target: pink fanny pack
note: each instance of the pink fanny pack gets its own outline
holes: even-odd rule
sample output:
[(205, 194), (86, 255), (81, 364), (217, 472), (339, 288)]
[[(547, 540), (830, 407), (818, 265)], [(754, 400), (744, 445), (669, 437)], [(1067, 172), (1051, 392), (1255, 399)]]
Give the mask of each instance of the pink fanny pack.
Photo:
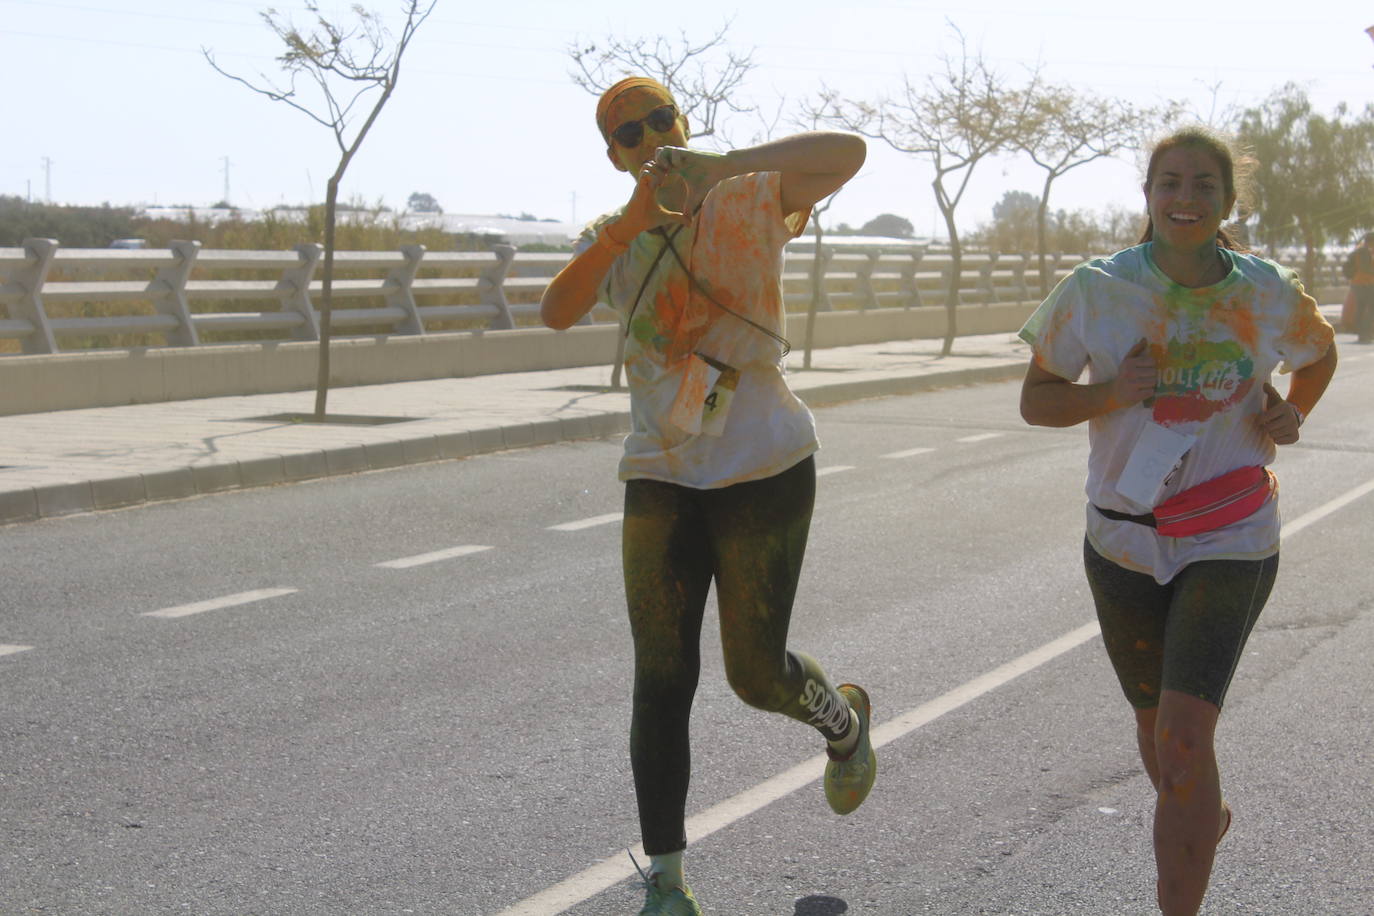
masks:
[(1153, 527), (1162, 535), (1172, 537), (1185, 537), (1212, 531), (1242, 520), (1258, 511), (1277, 491), (1277, 480), (1274, 474), (1263, 466), (1247, 466), (1204, 482), (1181, 492), (1157, 505), (1149, 515), (1136, 516), (1098, 508), (1099, 512), (1108, 518), (1131, 521)]

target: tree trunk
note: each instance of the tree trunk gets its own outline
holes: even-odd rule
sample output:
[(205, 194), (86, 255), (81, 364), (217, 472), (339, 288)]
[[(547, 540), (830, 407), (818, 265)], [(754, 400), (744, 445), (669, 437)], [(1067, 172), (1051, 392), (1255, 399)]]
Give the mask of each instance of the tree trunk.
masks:
[(1299, 224), (1302, 232), (1305, 248), (1305, 256), (1302, 274), (1302, 280), (1305, 287), (1310, 293), (1315, 293), (1316, 271), (1319, 245), (1311, 226), (1300, 220)]
[(951, 248), (951, 272), (946, 291), (946, 301), (947, 323), (946, 334), (942, 343), (941, 356), (948, 356), (952, 351), (952, 345), (957, 332), (957, 311), (961, 281), (962, 259), (962, 249), (954, 219), (953, 207), (947, 207), (941, 202), (940, 208), (945, 220)]
[(336, 209), (339, 180), (337, 173), (328, 180), (325, 210), (325, 222), (324, 257), (320, 311), (320, 340), (314, 419), (318, 424), (325, 420), (330, 373), (330, 350), (332, 307), (332, 286), (335, 243)]
[(814, 251), (812, 275), (812, 294), (808, 311), (805, 335), (803, 368), (810, 370), (814, 328), (823, 283), (822, 266), (822, 254), (821, 250), (823, 233), (819, 220), (814, 219)]
[(1048, 205), (1052, 177), (1047, 177), (1042, 193), (1037, 214), (1037, 239), (1038, 277), (1041, 300), (1047, 298), (1049, 293), (1048, 277), (1046, 275), (1046, 261), (1047, 249), (1046, 236)]

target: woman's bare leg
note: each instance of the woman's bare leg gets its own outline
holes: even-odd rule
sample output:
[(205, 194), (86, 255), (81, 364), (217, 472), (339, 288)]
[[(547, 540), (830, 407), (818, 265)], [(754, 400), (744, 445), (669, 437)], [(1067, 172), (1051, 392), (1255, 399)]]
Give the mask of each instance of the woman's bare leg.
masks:
[[(1158, 903), (1165, 916), (1192, 916), (1198, 912), (1206, 890), (1222, 823), (1220, 780), (1212, 741), (1220, 710), (1212, 703), (1176, 691), (1164, 690), (1155, 718), (1153, 738), (1155, 769), (1150, 775), (1157, 788), (1154, 830), (1154, 844), (1158, 875)], [(1148, 752), (1145, 739), (1141, 737), (1142, 755)]]

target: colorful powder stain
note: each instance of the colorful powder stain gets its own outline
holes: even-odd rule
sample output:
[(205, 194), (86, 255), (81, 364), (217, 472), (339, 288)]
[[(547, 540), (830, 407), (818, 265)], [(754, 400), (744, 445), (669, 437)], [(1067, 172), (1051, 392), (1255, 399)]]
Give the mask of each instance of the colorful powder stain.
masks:
[(1252, 358), (1240, 343), (1233, 341), (1184, 341), (1170, 339), (1159, 362), (1159, 379), (1153, 413), (1155, 422), (1165, 425), (1204, 421), (1243, 400), (1254, 385)]

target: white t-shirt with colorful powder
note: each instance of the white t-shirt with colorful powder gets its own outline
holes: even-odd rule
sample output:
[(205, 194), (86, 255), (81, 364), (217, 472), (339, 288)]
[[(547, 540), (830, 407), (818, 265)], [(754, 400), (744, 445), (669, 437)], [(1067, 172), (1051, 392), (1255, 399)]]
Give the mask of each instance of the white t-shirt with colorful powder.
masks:
[(1115, 488), (1147, 422), (1196, 438), (1157, 501), (1236, 469), (1273, 462), (1277, 447), (1258, 424), (1266, 403), (1262, 386), (1276, 369), (1286, 373), (1306, 366), (1323, 357), (1335, 335), (1293, 271), (1256, 256), (1221, 250), (1232, 266), (1218, 284), (1196, 290), (1175, 284), (1153, 263), (1151, 242), (1081, 264), (1055, 288), (1020, 331), (1040, 368), (1073, 382), (1087, 369), (1089, 385), (1114, 379), (1121, 360), (1144, 337), (1160, 373), (1154, 398), (1089, 420), (1090, 457), (1086, 487), (1088, 540), (1099, 553), (1124, 567), (1152, 575), (1166, 584), (1187, 564), (1203, 559), (1260, 559), (1277, 552), (1280, 522), (1276, 498), (1245, 520), (1210, 532), (1183, 538), (1160, 537), (1150, 526), (1106, 518), (1091, 506), (1132, 514), (1146, 514), (1154, 507), (1129, 500)]
[[(804, 230), (810, 211), (782, 214), (780, 172), (750, 173), (724, 180), (711, 190), (693, 222), (675, 235), (673, 245), (697, 281), (693, 284), (659, 233), (641, 232), (613, 263), (599, 292), (600, 299), (611, 304), (628, 324), (625, 355), (632, 424), (619, 470), (620, 479), (647, 478), (699, 488), (714, 488), (777, 475), (818, 449), (814, 418), (784, 380), (781, 342), (737, 316), (741, 316), (781, 337), (785, 336), (781, 275), (784, 244)], [(693, 432), (674, 420), (674, 402), (699, 409), (707, 390), (694, 390), (688, 374), (694, 353), (740, 371), (722, 426), (714, 432)], [(620, 209), (592, 221), (574, 247), (579, 252), (592, 243), (598, 228), (619, 215)], [(711, 302), (711, 297), (737, 314), (730, 314)]]

